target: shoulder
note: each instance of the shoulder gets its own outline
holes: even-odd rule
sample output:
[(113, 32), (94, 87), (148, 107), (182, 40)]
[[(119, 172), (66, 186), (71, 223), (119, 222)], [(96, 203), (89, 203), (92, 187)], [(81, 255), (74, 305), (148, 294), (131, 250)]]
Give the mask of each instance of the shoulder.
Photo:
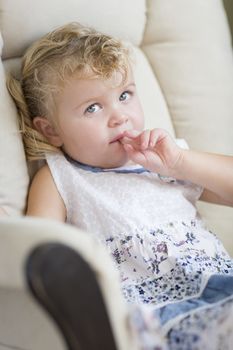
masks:
[(49, 167), (46, 163), (46, 165), (42, 166), (36, 173), (31, 183), (31, 188), (34, 187), (38, 187), (41, 189), (43, 189), (45, 187), (51, 188), (51, 189), (55, 186), (51, 172)]
[(34, 182), (37, 179), (42, 179), (44, 180), (49, 178), (52, 177), (51, 174), (49, 167), (47, 164), (46, 164), (42, 166), (36, 173), (33, 179)]
[(63, 201), (58, 191), (49, 168), (48, 165), (44, 165), (44, 166), (40, 168), (34, 177), (31, 184), (29, 191), (27, 213), (27, 215), (44, 217), (57, 219), (61, 221), (65, 221), (65, 206)]

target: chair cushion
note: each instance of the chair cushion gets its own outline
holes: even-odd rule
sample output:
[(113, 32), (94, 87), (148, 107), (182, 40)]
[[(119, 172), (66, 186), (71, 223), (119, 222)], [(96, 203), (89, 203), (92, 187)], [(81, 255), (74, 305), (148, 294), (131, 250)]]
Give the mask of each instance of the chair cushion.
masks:
[(22, 0), (18, 1), (14, 0), (2, 0), (0, 7), (0, 16), (1, 30), (4, 42), (3, 58), (21, 56), (30, 43), (39, 37), (59, 26), (73, 21), (77, 21), (85, 25), (93, 26), (97, 29), (110, 34), (129, 41), (138, 46), (142, 40), (146, 17), (146, 9), (145, 0), (102, 0), (94, 1), (70, 0), (46, 0), (34, 1)]
[(2, 63), (0, 60), (0, 94), (1, 98), (0, 105), (0, 148), (1, 152), (0, 161), (0, 187), (1, 191), (0, 196), (0, 206), (4, 208), (6, 212), (12, 215), (19, 214), (25, 207), (28, 183), (28, 177), (24, 151), (20, 133), (18, 129), (18, 125), (16, 108), (9, 95), (5, 85), (5, 76)]

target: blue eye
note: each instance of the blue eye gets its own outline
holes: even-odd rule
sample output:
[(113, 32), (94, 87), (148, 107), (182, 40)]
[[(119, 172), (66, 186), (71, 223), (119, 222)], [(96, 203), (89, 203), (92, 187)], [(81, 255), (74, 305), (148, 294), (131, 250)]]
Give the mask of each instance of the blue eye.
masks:
[(91, 114), (97, 112), (100, 108), (99, 104), (95, 103), (91, 105), (85, 110), (85, 113), (89, 113)]
[(125, 91), (120, 95), (119, 100), (121, 101), (125, 101), (129, 99), (131, 94), (129, 91)]

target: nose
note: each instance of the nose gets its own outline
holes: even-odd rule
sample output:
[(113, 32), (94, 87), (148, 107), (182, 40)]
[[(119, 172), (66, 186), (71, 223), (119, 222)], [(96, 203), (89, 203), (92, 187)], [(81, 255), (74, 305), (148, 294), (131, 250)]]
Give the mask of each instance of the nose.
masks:
[(123, 113), (122, 113), (119, 111), (115, 111), (111, 116), (109, 119), (109, 127), (115, 127), (123, 124), (128, 122), (128, 118), (129, 119), (127, 115)]

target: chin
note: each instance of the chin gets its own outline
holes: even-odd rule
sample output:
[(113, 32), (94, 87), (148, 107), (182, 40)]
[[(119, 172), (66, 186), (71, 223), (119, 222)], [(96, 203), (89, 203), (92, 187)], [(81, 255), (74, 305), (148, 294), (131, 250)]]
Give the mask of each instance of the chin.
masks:
[(107, 169), (110, 168), (117, 168), (125, 165), (128, 161), (129, 160), (126, 154), (125, 153), (124, 157), (118, 158), (120, 159), (114, 158), (106, 162), (107, 163), (103, 166), (102, 167)]

